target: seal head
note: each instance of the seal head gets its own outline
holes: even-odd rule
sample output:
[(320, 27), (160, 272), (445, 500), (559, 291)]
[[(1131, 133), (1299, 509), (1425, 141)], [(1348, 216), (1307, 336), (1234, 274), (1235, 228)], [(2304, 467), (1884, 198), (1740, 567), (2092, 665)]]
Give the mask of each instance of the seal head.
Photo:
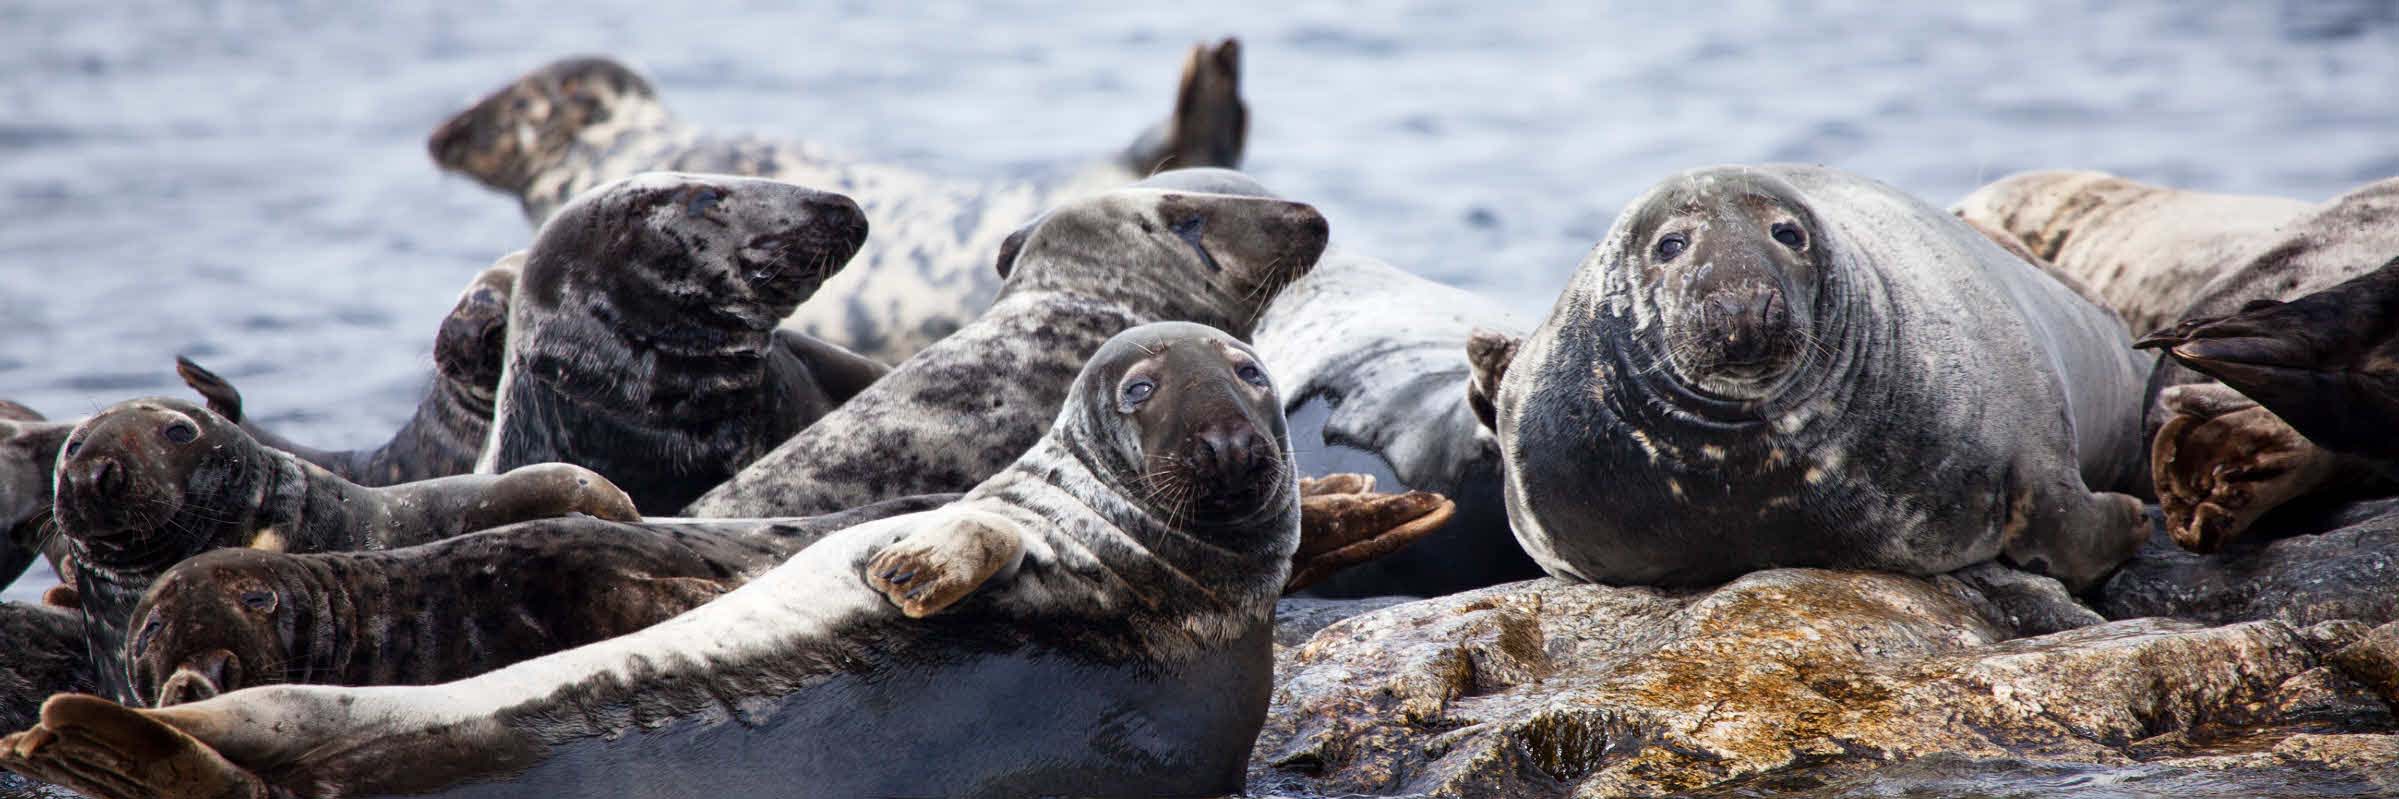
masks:
[(442, 169), (465, 174), (494, 189), (512, 193), (524, 191), (534, 177), (564, 161), (578, 136), (588, 127), (621, 120), (629, 105), (655, 106), (656, 92), (644, 78), (621, 63), (602, 57), (576, 57), (553, 62), (484, 97), (437, 128), (427, 143), (431, 156)]
[(1683, 383), (1700, 392), (1731, 400), (1760, 399), (1794, 369), (1810, 340), (1828, 263), (1815, 233), (1819, 226), (1797, 191), (1779, 179), (1758, 175), (1729, 188), (1700, 174), (1666, 189), (1635, 216), (1629, 240), (1643, 244), (1623, 266), (1638, 283), (1635, 308), (1642, 314), (1641, 338), (1667, 355), (1665, 361)]
[(249, 504), (260, 457), (257, 445), (230, 422), (189, 402), (158, 398), (122, 402), (79, 424), (68, 437), (56, 464), (57, 520), (97, 561), (119, 568), (164, 568), (185, 553), (207, 546), (196, 539), (212, 539), (222, 519), (236, 515), (223, 509)]
[(163, 575), (134, 615), (124, 660), (132, 671), (133, 687), (140, 702), (160, 707), (202, 700), (252, 684), (251, 675), (263, 675), (265, 682), (284, 682), (292, 631), (306, 628), (289, 617), (300, 610), (284, 598), (292, 591), (283, 583), (299, 574), (278, 567), (276, 555), (249, 549), (220, 549), (196, 557)]
[[(1082, 418), (1061, 420), (1080, 432), (1062, 439), (1122, 496), (1141, 498), (1154, 515), (1183, 525), (1209, 530), (1271, 529), (1255, 523), (1261, 514), (1285, 511), (1296, 489), (1295, 476), (1286, 458), (1288, 435), (1275, 388), (1257, 355), (1248, 345), (1220, 331), (1193, 323), (1156, 323), (1122, 333), (1094, 355), (1067, 411)], [(1240, 549), (1252, 549), (1273, 542), (1238, 542)]]

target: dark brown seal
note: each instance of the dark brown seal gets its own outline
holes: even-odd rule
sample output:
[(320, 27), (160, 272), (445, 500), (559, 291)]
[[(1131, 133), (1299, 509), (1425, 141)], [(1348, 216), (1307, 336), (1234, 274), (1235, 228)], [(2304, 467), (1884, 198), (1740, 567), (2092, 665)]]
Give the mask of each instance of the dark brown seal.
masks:
[(544, 225), (524, 264), (508, 319), (507, 367), (480, 472), (545, 462), (573, 463), (596, 470), (624, 488), (647, 514), (668, 515), (728, 478), (879, 378), (886, 367), (836, 347), (776, 328), (778, 322), (838, 272), (867, 237), (867, 221), (847, 197), (776, 181), (722, 176), (651, 173), (604, 186), (583, 195)]
[[(640, 518), (624, 493), (590, 470), (563, 464), (535, 465), (499, 475), (465, 475), (380, 488), (361, 487), (287, 453), (261, 445), (235, 425), (202, 408), (174, 399), (148, 399), (122, 402), (79, 424), (68, 438), (57, 465), (56, 523), (74, 563), (80, 602), (90, 620), (95, 656), (111, 658), (123, 648), (124, 626), (153, 579), (177, 563), (211, 549), (246, 547), (273, 551), (314, 552), (386, 548), (430, 541), (523, 520), (579, 513), (624, 520)], [(101, 676), (113, 695), (127, 695), (122, 669), (109, 669)]]
[(509, 300), (524, 253), (507, 254), (472, 281), (439, 327), (433, 350), (435, 379), (411, 418), (389, 441), (372, 449), (335, 451), (307, 447), (268, 431), (246, 415), (242, 394), (227, 380), (187, 358), (177, 358), (177, 370), (182, 379), (205, 399), (209, 409), (240, 425), (262, 444), (294, 454), (343, 478), (367, 486), (381, 486), (470, 473), (488, 436), (495, 394), (505, 360), (504, 343)]
[(50, 522), (53, 503), (52, 473), (59, 453), (76, 423), (48, 421), (31, 409), (12, 402), (0, 401), (0, 587), (13, 582), (45, 554), (56, 555), (57, 545)]
[(364, 689), (273, 685), (170, 708), (134, 711), (93, 697), (61, 696), (45, 704), (41, 726), (0, 740), (0, 766), (111, 799), (252, 796), (281, 791), (322, 797), (380, 795), (619, 797), (642, 785), (721, 799), (788, 795), (795, 784), (822, 795), (1215, 795), (1239, 791), (1271, 687), (1272, 609), (1299, 538), (1299, 505), (1278, 398), (1247, 346), (1219, 331), (1180, 323), (1132, 329), (1093, 356), (1048, 436), (1018, 462), (951, 505), (836, 532), (746, 585), (682, 616), (628, 635), (445, 685)]
[(1009, 464), (1040, 438), (1084, 360), (1112, 335), (1143, 323), (1171, 320), (1198, 322), (1244, 337), (1277, 291), (1312, 267), (1327, 243), (1327, 221), (1311, 206), (1281, 200), (1160, 188), (1212, 170), (1185, 170), (1163, 174), (1135, 186), (1067, 204), (1035, 220), (1002, 249), (997, 269), (1010, 276), (997, 302), (972, 324), (936, 344), (691, 504), (686, 515), (730, 518), (824, 514), (898, 496), (963, 491)]

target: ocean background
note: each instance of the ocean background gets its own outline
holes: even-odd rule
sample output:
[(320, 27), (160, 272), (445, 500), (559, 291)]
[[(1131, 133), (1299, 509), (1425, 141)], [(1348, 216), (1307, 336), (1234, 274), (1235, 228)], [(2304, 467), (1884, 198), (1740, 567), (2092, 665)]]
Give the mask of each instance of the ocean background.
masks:
[[(1670, 4), (1250, 1), (1172, 4), (978, 3), (588, 3), (86, 2), (0, 1), (0, 395), (68, 419), (138, 395), (190, 396), (172, 374), (172, 356), (187, 353), (236, 381), (255, 417), (305, 443), (346, 448), (381, 442), (409, 415), (428, 377), (432, 330), (466, 280), (499, 254), (527, 245), (531, 233), (514, 201), (433, 169), (423, 140), (450, 113), (524, 72), (565, 54), (609, 53), (647, 72), (674, 111), (695, 125), (809, 141), (946, 176), (993, 179), (1051, 174), (1113, 153), (1169, 109), (1183, 51), (1199, 40), (1239, 35), (1252, 122), (1247, 167), (1267, 185), (1326, 211), (1337, 243), (1540, 314), (1625, 201), (1673, 171), (1724, 162), (1809, 161), (1867, 173), (1944, 206), (1986, 181), (2028, 168), (2089, 167), (2179, 187), (2321, 199), (2399, 172), (2399, 4), (2388, 2), (1907, 4), (1683, 1)], [(4, 595), (26, 600), (51, 579), (40, 567)]]

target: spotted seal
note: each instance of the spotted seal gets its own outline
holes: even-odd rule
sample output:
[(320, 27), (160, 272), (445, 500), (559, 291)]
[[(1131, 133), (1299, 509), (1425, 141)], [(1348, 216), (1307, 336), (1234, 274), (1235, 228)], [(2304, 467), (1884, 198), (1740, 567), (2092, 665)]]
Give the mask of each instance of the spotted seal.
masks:
[[(465, 475), (380, 488), (359, 487), (293, 455), (261, 445), (232, 423), (192, 403), (163, 398), (123, 401), (80, 423), (67, 438), (56, 465), (55, 520), (74, 564), (81, 605), (92, 623), (89, 632), (95, 659), (111, 659), (122, 650), (125, 624), (152, 581), (171, 566), (210, 549), (236, 547), (298, 552), (374, 549), (429, 541), (523, 520), (577, 513), (628, 520), (640, 518), (626, 494), (589, 469), (561, 464), (530, 466), (501, 475)], [(127, 695), (121, 669), (101, 675), (112, 695)]]
[(490, 435), (476, 468), (488, 472), (545, 462), (575, 463), (609, 476), (649, 515), (670, 515), (881, 377), (886, 366), (775, 325), (842, 268), (868, 236), (866, 218), (849, 198), (773, 180), (652, 172), (596, 188), (569, 204), (544, 225), (524, 264), (507, 322), (505, 363)]
[(247, 687), (286, 683), (349, 685), (432, 684), (470, 677), (492, 669), (639, 630), (703, 604), (783, 561), (831, 532), (883, 518), (937, 508), (960, 497), (951, 494), (897, 499), (827, 516), (772, 520), (684, 521), (638, 524), (575, 516), (520, 523), (430, 543), (381, 551), (296, 554), (243, 548), (211, 551), (183, 562), (159, 577), (132, 617), (125, 659), (137, 700), (156, 706), (180, 704)]
[(1298, 537), (1299, 514), (1284, 425), (1271, 380), (1239, 340), (1200, 325), (1166, 324), (1131, 329), (1094, 355), (1040, 444), (953, 505), (842, 530), (708, 605), (646, 630), (442, 686), (361, 689), (271, 685), (159, 710), (134, 710), (88, 696), (60, 696), (45, 704), (41, 726), (0, 740), (0, 766), (109, 799), (296, 794), (325, 797), (402, 793), (450, 796), (786, 796), (797, 784), (825, 796), (952, 795), (1201, 796), (1237, 792), (1271, 692), (1271, 614)]
[(1186, 59), (1171, 118), (1145, 133), (1120, 156), (1059, 183), (949, 181), (897, 166), (842, 160), (809, 145), (701, 133), (670, 115), (646, 78), (606, 58), (574, 57), (541, 67), (491, 94), (443, 124), (429, 139), (436, 164), (520, 199), (529, 218), (538, 225), (583, 191), (636, 173), (656, 170), (732, 174), (773, 178), (838, 191), (859, 199), (877, 232), (849, 270), (826, 283), (825, 300), (803, 306), (786, 323), (799, 332), (844, 346), (885, 363), (896, 363), (972, 320), (998, 292), (1001, 281), (988, 270), (990, 254), (1024, 220), (1063, 200), (1117, 187), (1161, 169), (1197, 166), (1237, 166), (1246, 142), (1247, 111), (1239, 96), (1239, 44), (1230, 38), (1215, 46), (1195, 46)]
[(2121, 316), (2134, 336), (2158, 329), (2177, 320), (2210, 282), (2271, 246), (2273, 240), (2312, 210), (2312, 204), (2286, 198), (2206, 193), (2151, 185), (2102, 172), (2082, 170), (2044, 170), (2014, 174), (1975, 190), (1952, 207), (1954, 213), (2079, 279)]
[(381, 486), (470, 473), (488, 436), (496, 389), (504, 361), (504, 336), (510, 296), (526, 253), (521, 251), (505, 255), (471, 281), (439, 328), (433, 350), (435, 380), (411, 418), (389, 441), (370, 450), (331, 451), (305, 446), (275, 434), (246, 417), (242, 395), (229, 381), (185, 357), (177, 357), (177, 371), (183, 381), (205, 399), (208, 409), (238, 424), (262, 444), (294, 454), (343, 478), (367, 486)]
[(1521, 543), (1552, 575), (1612, 583), (1706, 583), (1773, 566), (1822, 566), (1938, 574), (1999, 557), (2081, 589), (2130, 555), (2147, 536), (2140, 501), (2122, 493), (2143, 483), (2138, 400), (2147, 370), (2114, 316), (1954, 218), (1873, 180), (1814, 166), (1700, 168), (1665, 180), (1631, 205), (1581, 267), (1545, 322), (1508, 358), (1477, 361), (1498, 370), (1495, 421), (1506, 464), (1506, 504)]
[[(1150, 321), (1192, 321), (1246, 337), (1261, 308), (1284, 286), (1314, 265), (1329, 236), (1326, 220), (1309, 205), (1275, 199), (1168, 190), (1146, 183), (1069, 203), (1033, 221), (1002, 248), (995, 268), (1008, 280), (994, 305), (971, 324), (903, 363), (881, 380), (686, 507), (685, 515), (701, 517), (807, 516), (828, 513), (898, 496), (963, 491), (1006, 466), (1035, 442), (1086, 358), (1113, 334)], [(1149, 181), (1178, 180), (1174, 171)]]

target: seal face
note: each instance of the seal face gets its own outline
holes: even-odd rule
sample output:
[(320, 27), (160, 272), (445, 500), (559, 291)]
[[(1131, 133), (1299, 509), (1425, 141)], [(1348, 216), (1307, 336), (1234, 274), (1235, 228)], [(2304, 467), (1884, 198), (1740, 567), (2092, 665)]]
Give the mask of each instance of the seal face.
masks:
[(812, 422), (883, 371), (880, 366), (827, 346), (804, 351), (779, 339), (775, 325), (840, 269), (867, 238), (867, 222), (847, 197), (769, 180), (653, 173), (601, 187), (581, 197), (545, 225), (525, 264), (508, 326), (508, 365), (484, 466), (490, 471), (555, 460), (583, 465), (610, 476), (651, 513), (669, 514)]
[(2140, 453), (2134, 399), (2145, 374), (2113, 316), (1958, 221), (1880, 184), (1824, 169), (1779, 166), (1706, 168), (1668, 179), (1628, 208), (1497, 382), (1496, 427), (1507, 463), (1507, 506), (1521, 544), (1553, 574), (1614, 583), (1712, 583), (1756, 568), (1808, 565), (1938, 573), (2000, 555), (2078, 587), (2102, 575), (2146, 538), (2136, 499), (2084, 488), (2138, 488)]
[(1023, 220), (1064, 200), (1108, 190), (1169, 167), (1237, 166), (1244, 146), (1248, 115), (1239, 95), (1239, 46), (1231, 40), (1191, 49), (1170, 115), (1119, 154), (1062, 181), (1036, 183), (947, 180), (897, 167), (837, 159), (807, 144), (705, 134), (675, 119), (645, 80), (623, 65), (597, 58), (571, 58), (542, 68), (495, 92), (440, 127), (428, 144), (438, 165), (519, 198), (530, 220), (539, 225), (585, 191), (641, 172), (664, 171), (756, 176), (855, 194), (878, 231), (847, 275), (830, 280), (826, 301), (804, 305), (786, 321), (792, 330), (893, 364), (966, 324), (990, 303), (1001, 282), (988, 268), (990, 255)]
[(45, 421), (41, 415), (21, 405), (0, 400), (0, 585), (15, 581), (52, 545), (53, 473), (58, 455), (74, 427), (74, 423)]
[[(915, 357), (685, 508), (686, 515), (730, 518), (824, 514), (905, 495), (963, 491), (1003, 468), (1036, 442), (1086, 358), (1119, 331), (1149, 322), (1190, 320), (1242, 336), (1280, 289), (1312, 267), (1330, 235), (1324, 217), (1307, 205), (1275, 199), (1169, 189), (1157, 182), (1071, 202), (1039, 217), (1017, 236), (994, 270), (1008, 273), (1007, 287), (985, 315)], [(1150, 181), (1191, 180), (1188, 172), (1168, 172)]]
[[(731, 593), (661, 625), (461, 682), (418, 688), (261, 687), (158, 711), (133, 711), (81, 696), (51, 702), (43, 718), (78, 730), (38, 747), (10, 747), (0, 764), (110, 798), (198, 784), (230, 794), (281, 789), (332, 797), (405, 793), (476, 796), (570, 793), (620, 795), (628, 786), (661, 784), (718, 797), (784, 796), (797, 784), (831, 795), (1208, 795), (1239, 790), (1271, 688), (1271, 610), (1298, 542), (1298, 501), (1278, 399), (1246, 346), (1218, 331), (1180, 324), (1132, 329), (1099, 352), (1077, 380), (1048, 437), (954, 505), (841, 530)], [(958, 574), (964, 583), (912, 618), (906, 582)], [(111, 752), (132, 741), (151, 742), (138, 775)], [(742, 768), (723, 760), (728, 740), (743, 754)], [(902, 575), (895, 560), (937, 569)]]

